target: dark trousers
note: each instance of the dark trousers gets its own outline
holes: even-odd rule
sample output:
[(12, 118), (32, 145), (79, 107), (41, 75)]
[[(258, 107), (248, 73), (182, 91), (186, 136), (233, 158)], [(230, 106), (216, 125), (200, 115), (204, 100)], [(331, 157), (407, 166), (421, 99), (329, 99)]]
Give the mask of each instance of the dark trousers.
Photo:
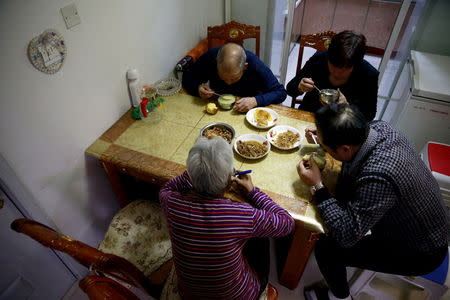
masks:
[(266, 287), (268, 283), (268, 278), (270, 270), (270, 242), (269, 238), (252, 238), (246, 243), (244, 247), (243, 252), (252, 270), (254, 270), (258, 277), (260, 282), (260, 296)]
[(429, 273), (438, 267), (444, 259), (448, 250), (447, 246), (432, 254), (424, 255), (425, 254), (413, 253), (404, 247), (389, 245), (389, 243), (383, 243), (369, 236), (365, 237), (351, 248), (342, 248), (338, 246), (334, 240), (326, 236), (322, 236), (316, 244), (315, 250), (315, 254), (320, 270), (333, 294), (340, 299), (349, 296), (346, 267), (354, 267), (371, 270), (378, 272), (395, 274), (409, 276), (414, 276), (423, 275)]

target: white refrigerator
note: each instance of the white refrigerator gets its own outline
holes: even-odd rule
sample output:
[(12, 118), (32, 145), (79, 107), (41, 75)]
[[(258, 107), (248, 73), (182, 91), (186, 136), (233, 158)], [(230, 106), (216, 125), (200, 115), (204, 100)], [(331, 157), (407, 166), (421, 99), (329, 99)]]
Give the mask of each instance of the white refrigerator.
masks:
[(409, 62), (409, 68), (405, 67), (409, 81), (406, 86), (403, 96), (405, 100), (399, 114), (392, 121), (393, 125), (403, 132), (414, 145), (419, 153), (428, 141), (433, 141), (448, 144), (450, 145), (450, 57), (412, 50)]

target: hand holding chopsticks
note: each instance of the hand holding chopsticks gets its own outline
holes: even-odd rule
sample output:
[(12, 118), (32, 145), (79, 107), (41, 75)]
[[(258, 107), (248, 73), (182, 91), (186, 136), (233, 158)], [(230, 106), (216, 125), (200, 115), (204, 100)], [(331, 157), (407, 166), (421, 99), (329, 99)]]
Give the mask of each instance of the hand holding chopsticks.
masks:
[(318, 144), (316, 137), (317, 130), (311, 127), (309, 127), (305, 129), (305, 135), (308, 142), (311, 143)]

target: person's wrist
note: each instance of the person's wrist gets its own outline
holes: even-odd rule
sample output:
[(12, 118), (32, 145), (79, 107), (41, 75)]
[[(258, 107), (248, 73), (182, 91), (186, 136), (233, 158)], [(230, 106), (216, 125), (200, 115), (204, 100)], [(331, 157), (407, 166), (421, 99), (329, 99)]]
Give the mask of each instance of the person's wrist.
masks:
[(253, 191), (254, 187), (253, 185), (252, 185), (248, 187), (247, 190), (247, 194), (251, 193)]
[(254, 186), (253, 185), (251, 190), (247, 192), (247, 197), (250, 198), (254, 195), (253, 194), (257, 193), (259, 190), (259, 189)]
[(320, 181), (315, 184), (311, 186), (310, 187), (310, 191), (312, 195), (315, 195), (318, 190), (325, 188), (324, 183), (323, 185), (322, 181)]
[(252, 107), (255, 107), (259, 105), (258, 102), (258, 101), (257, 97), (252, 97), (253, 103), (251, 104), (255, 105)]

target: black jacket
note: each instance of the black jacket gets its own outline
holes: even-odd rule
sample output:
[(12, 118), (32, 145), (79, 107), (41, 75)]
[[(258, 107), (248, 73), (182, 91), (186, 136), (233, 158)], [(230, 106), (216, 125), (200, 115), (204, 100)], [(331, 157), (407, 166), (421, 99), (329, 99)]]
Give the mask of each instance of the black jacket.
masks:
[[(295, 98), (303, 93), (298, 90), (298, 86), (302, 78), (311, 78), (319, 89), (324, 89), (331, 88), (335, 89), (339, 88), (346, 98), (349, 103), (357, 106), (366, 117), (368, 121), (373, 120), (376, 114), (377, 106), (378, 78), (379, 72), (365, 60), (359, 65), (354, 67), (349, 79), (346, 84), (336, 87), (331, 84), (328, 78), (329, 74), (328, 67), (328, 58), (326, 50), (325, 52), (318, 52), (309, 59), (301, 70), (287, 85), (287, 94)], [(315, 89), (306, 93), (300, 106), (299, 109), (315, 112), (322, 106), (319, 100), (319, 92)]]

